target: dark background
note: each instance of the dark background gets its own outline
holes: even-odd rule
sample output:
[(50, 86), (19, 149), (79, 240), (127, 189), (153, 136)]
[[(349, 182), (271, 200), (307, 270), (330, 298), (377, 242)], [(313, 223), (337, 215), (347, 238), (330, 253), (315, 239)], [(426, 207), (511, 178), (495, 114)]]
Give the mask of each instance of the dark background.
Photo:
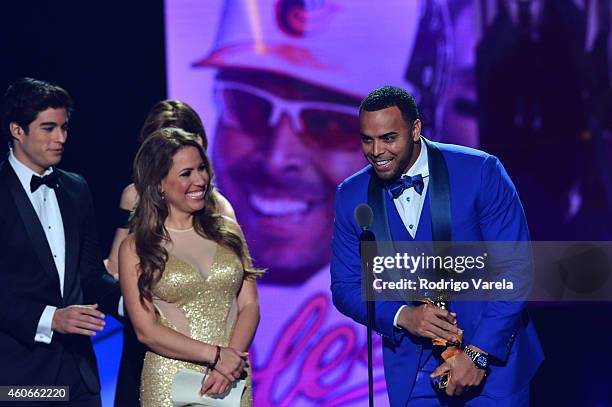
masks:
[[(16, 78), (28, 76), (58, 84), (68, 90), (73, 98), (75, 110), (70, 122), (69, 140), (60, 166), (64, 169), (80, 173), (88, 180), (97, 212), (98, 230), (104, 254), (108, 252), (116, 224), (115, 215), (122, 189), (130, 183), (131, 163), (136, 151), (138, 134), (148, 110), (156, 102), (166, 97), (163, 0), (135, 0), (127, 2), (76, 1), (68, 0), (59, 2), (37, 1), (4, 2), (0, 8), (3, 22), (0, 26), (0, 56), (1, 66), (0, 87), (2, 94)], [(6, 143), (2, 140), (0, 151), (3, 157), (6, 151)]]
[[(0, 88), (3, 92), (17, 77), (30, 76), (59, 84), (70, 92), (75, 102), (75, 111), (70, 123), (70, 137), (61, 167), (84, 175), (90, 184), (97, 211), (98, 232), (104, 253), (108, 252), (116, 224), (116, 209), (121, 191), (130, 181), (131, 163), (137, 147), (137, 135), (149, 108), (166, 95), (163, 0), (134, 0), (129, 2), (39, 1), (3, 2), (0, 30), (0, 49), (1, 63)], [(594, 406), (612, 406), (612, 343), (610, 331), (612, 324), (612, 308), (609, 303), (592, 304), (531, 304), (531, 310), (547, 357), (534, 381), (532, 395), (533, 405)], [(531, 190), (540, 188), (527, 180), (534, 174), (520, 170), (515, 153), (504, 160), (504, 151), (497, 151), (522, 193), (530, 223), (535, 231), (542, 230), (541, 237), (555, 241), (550, 225), (539, 224), (538, 219), (547, 209), (545, 202), (538, 202)], [(609, 210), (602, 197), (610, 186), (602, 183), (602, 169), (596, 166), (585, 182), (593, 180), (589, 200), (581, 222), (597, 226), (608, 226)], [(542, 155), (533, 159), (541, 159), (549, 174), (565, 174), (567, 170), (559, 171), (564, 164), (558, 157)], [(607, 240), (606, 233), (589, 233), (592, 227), (586, 227), (580, 232), (563, 234), (566, 239)], [(557, 151), (571, 157), (578, 153), (573, 145), (562, 145), (566, 141), (552, 139)], [(598, 163), (591, 154), (597, 151), (589, 146), (577, 162)], [(1, 142), (0, 154), (6, 154), (6, 143)]]

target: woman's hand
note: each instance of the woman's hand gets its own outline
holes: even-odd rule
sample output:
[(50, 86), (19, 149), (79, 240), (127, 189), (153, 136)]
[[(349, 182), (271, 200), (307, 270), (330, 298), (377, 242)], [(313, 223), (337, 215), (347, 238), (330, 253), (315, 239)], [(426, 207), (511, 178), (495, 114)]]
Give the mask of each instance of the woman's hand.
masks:
[(232, 383), (227, 377), (220, 373), (216, 370), (211, 370), (208, 375), (206, 379), (202, 385), (200, 392), (201, 395), (212, 396), (219, 396), (227, 392), (229, 388)]
[(214, 369), (224, 376), (232, 382), (241, 376), (246, 366), (248, 356), (248, 352), (242, 352), (232, 348), (226, 347), (221, 347), (220, 356)]

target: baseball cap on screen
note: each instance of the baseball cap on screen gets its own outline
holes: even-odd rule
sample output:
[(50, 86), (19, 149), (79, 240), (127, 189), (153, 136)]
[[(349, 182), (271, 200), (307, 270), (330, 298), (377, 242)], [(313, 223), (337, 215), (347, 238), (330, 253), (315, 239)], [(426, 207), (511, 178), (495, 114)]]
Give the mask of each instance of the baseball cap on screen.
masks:
[(224, 6), (215, 43), (210, 53), (194, 63), (194, 67), (210, 67), (257, 70), (285, 75), (335, 91), (360, 98), (381, 85), (395, 85), (405, 88), (414, 95), (421, 108), (421, 112), (433, 127), (441, 112), (442, 100), (452, 60), (452, 33), (446, 0), (438, 0), (227, 0)]

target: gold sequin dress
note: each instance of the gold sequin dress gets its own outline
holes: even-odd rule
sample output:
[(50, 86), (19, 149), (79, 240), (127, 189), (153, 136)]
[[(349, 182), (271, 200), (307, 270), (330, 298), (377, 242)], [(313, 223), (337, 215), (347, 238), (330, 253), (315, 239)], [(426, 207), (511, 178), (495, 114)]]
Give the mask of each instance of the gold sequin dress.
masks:
[[(237, 315), (236, 297), (243, 281), (243, 270), (239, 259), (231, 250), (203, 238), (192, 229), (181, 231), (168, 229), (172, 241), (166, 248), (170, 255), (161, 279), (153, 289), (154, 297), (153, 301), (159, 313), (159, 322), (168, 327), (189, 336), (194, 339), (213, 345), (228, 346)], [(183, 361), (166, 358), (149, 350), (145, 357), (141, 380), (140, 397), (142, 407), (172, 407), (171, 390), (174, 377), (179, 370), (187, 368), (203, 372), (205, 367)], [(240, 406), (252, 406), (252, 394), (251, 375), (250, 370)]]

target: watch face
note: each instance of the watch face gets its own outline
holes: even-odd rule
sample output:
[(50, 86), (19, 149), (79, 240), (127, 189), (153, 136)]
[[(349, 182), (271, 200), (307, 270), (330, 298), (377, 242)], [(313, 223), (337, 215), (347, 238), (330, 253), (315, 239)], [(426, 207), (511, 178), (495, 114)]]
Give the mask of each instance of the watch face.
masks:
[(484, 356), (480, 356), (476, 359), (476, 363), (479, 367), (483, 368), (486, 368), (488, 364), (487, 358)]

